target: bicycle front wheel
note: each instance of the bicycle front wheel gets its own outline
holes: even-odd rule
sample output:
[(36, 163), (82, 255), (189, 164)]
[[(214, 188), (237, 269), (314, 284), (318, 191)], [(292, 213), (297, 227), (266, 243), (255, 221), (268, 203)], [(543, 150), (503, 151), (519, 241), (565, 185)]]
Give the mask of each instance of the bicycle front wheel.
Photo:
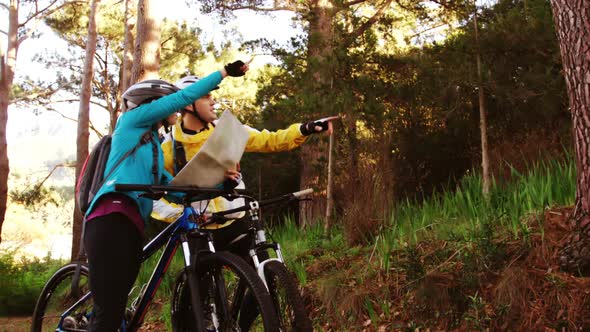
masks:
[[(202, 329), (198, 329), (195, 325), (190, 304), (190, 296), (185, 271), (177, 278), (172, 301), (172, 322), (174, 331), (252, 331), (279, 331), (278, 320), (275, 313), (270, 296), (263, 283), (252, 268), (241, 258), (233, 254), (225, 252), (219, 252), (202, 255), (198, 260), (196, 268), (199, 286), (199, 291), (205, 318), (206, 326)], [(242, 324), (242, 306), (251, 306), (261, 313), (253, 323), (248, 326)], [(244, 298), (253, 299), (249, 303), (245, 303)], [(245, 294), (252, 294), (246, 297)]]
[(274, 306), (277, 312), (281, 327), (281, 331), (294, 331), (301, 332), (313, 330), (311, 321), (306, 312), (304, 302), (300, 294), (296, 280), (289, 271), (284, 264), (278, 261), (270, 261), (264, 265), (264, 271), (265, 277)]
[[(49, 280), (44, 287), (35, 306), (32, 323), (32, 332), (57, 331), (85, 331), (92, 311), (93, 303), (91, 297), (88, 296), (86, 300), (80, 302), (81, 297), (89, 292), (88, 269), (84, 264), (81, 267), (79, 284), (80, 296), (77, 296), (72, 293), (72, 280), (76, 270), (77, 264), (68, 264), (59, 269)], [(74, 304), (78, 304), (69, 313), (65, 314)]]
[[(300, 294), (298, 284), (296, 280), (283, 263), (273, 260), (264, 264), (264, 276), (279, 320), (281, 331), (305, 332), (309, 332), (313, 331), (312, 323), (306, 312), (304, 302)], [(243, 320), (247, 322), (255, 320), (258, 314), (256, 308), (248, 307), (243, 309)]]

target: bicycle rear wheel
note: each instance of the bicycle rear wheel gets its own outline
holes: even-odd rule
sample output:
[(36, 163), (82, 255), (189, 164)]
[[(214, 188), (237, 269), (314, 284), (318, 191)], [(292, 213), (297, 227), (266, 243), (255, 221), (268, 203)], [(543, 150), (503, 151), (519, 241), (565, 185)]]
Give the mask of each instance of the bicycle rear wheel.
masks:
[[(32, 332), (56, 331), (59, 327), (59, 331), (85, 331), (92, 311), (93, 303), (91, 297), (80, 303), (66, 317), (64, 314), (67, 310), (80, 300), (80, 297), (73, 296), (71, 287), (77, 264), (68, 264), (59, 269), (49, 280), (42, 290), (34, 310), (32, 324)], [(88, 269), (85, 265), (81, 265), (79, 287), (82, 295), (89, 293), (88, 273)]]
[[(269, 293), (264, 285), (251, 266), (234, 254), (223, 252), (218, 252), (200, 256), (196, 266), (198, 278), (200, 295), (207, 324), (203, 330), (207, 331), (279, 331), (278, 322)], [(177, 279), (174, 289), (172, 308), (172, 324), (175, 332), (199, 331), (196, 327), (191, 312), (189, 292), (186, 273), (182, 272)], [(240, 326), (242, 313), (241, 309), (246, 292), (252, 294), (253, 301), (249, 304), (261, 313), (254, 322), (248, 326)]]

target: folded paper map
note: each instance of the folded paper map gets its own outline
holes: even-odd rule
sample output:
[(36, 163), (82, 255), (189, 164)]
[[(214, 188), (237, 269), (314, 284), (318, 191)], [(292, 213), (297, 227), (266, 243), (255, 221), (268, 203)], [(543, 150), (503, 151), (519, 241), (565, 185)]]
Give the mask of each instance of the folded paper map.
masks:
[(224, 181), (224, 174), (227, 169), (235, 169), (242, 156), (249, 137), (249, 132), (243, 125), (231, 112), (225, 110), (216, 125), (213, 132), (196, 155), (187, 163), (171, 182), (174, 185), (191, 185), (202, 187), (212, 188), (218, 185)]

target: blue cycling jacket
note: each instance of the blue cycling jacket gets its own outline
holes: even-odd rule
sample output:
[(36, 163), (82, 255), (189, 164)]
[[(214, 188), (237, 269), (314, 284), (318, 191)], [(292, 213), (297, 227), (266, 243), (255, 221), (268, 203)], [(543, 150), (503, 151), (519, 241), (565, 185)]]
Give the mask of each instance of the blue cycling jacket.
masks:
[[(154, 125), (171, 114), (191, 104), (196, 100), (207, 94), (220, 83), (223, 78), (218, 70), (188, 87), (172, 94), (160, 98), (148, 104), (144, 104), (122, 114), (118, 120), (112, 137), (111, 150), (104, 174), (107, 175), (114, 164), (137, 144), (145, 132)], [(142, 145), (132, 154), (122, 161), (105, 182), (92, 201), (86, 215), (91, 213), (95, 204), (102, 195), (115, 191), (114, 184), (154, 184), (154, 177), (152, 171), (153, 158), (152, 143)], [(151, 199), (138, 197), (141, 192), (124, 192), (124, 194), (132, 198), (137, 204), (144, 221), (148, 219), (151, 213), (153, 203)], [(151, 137), (158, 149), (158, 176), (161, 184), (167, 184), (173, 177), (164, 169), (162, 152), (155, 128)]]

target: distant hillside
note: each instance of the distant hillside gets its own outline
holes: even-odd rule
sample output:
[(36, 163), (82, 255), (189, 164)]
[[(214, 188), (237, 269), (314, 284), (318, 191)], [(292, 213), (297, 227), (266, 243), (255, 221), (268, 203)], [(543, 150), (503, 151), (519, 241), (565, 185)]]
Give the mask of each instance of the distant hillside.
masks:
[[(52, 112), (43, 112), (37, 115), (28, 110), (10, 110), (9, 115), (7, 132), (8, 152), (12, 179), (15, 175), (20, 178), (24, 177), (33, 182), (45, 178), (54, 166), (63, 163), (75, 161), (76, 147), (77, 123)], [(63, 185), (68, 182), (73, 184), (73, 169), (58, 169), (52, 175), (48, 183)], [(96, 135), (90, 134), (91, 144), (96, 141)], [(75, 111), (70, 111), (67, 115), (76, 119)], [(105, 123), (99, 119), (94, 122)]]

